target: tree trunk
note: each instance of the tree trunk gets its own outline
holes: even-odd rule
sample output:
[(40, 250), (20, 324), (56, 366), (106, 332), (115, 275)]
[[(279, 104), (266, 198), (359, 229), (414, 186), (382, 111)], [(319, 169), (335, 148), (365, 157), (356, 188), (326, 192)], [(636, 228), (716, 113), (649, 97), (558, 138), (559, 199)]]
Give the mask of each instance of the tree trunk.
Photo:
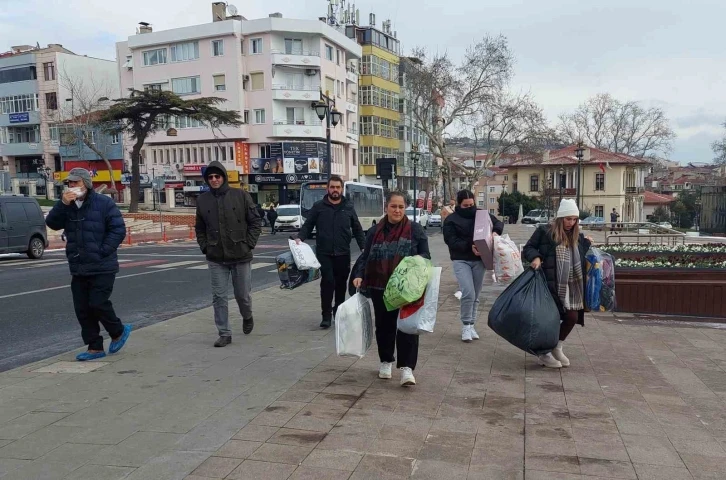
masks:
[(129, 204), (129, 213), (137, 213), (138, 209), (140, 186), (140, 166), (141, 150), (143, 146), (143, 139), (139, 139), (133, 146), (131, 156), (131, 170), (132, 178), (130, 184), (130, 194), (131, 196)]

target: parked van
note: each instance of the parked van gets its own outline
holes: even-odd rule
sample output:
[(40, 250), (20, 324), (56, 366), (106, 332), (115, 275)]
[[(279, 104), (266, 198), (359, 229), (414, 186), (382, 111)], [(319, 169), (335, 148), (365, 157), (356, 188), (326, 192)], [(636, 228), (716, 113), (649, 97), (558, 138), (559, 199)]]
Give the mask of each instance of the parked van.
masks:
[(48, 239), (44, 216), (38, 203), (34, 198), (30, 197), (11, 195), (0, 195), (0, 254), (15, 253), (26, 253), (30, 259), (40, 259), (48, 245)]
[(295, 205), (292, 204), (288, 205), (281, 205), (276, 208), (276, 211), (278, 215), (276, 222), (276, 230), (281, 231), (287, 230), (290, 231), (299, 231), (304, 221), (301, 214), (301, 209), (300, 205)]

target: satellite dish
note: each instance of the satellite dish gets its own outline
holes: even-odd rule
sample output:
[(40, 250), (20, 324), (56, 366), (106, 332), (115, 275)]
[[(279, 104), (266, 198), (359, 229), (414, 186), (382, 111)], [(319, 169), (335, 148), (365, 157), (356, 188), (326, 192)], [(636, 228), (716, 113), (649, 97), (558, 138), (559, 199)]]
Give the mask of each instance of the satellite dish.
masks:
[(238, 10), (237, 7), (231, 4), (228, 4), (227, 7), (227, 11), (229, 16), (235, 16), (238, 14)]

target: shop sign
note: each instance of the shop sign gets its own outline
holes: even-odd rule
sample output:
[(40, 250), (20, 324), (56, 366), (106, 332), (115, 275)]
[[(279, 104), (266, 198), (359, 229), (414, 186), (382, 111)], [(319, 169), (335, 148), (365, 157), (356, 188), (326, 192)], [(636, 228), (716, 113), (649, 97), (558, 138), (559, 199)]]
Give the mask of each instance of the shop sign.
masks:
[(184, 205), (184, 196), (183, 192), (179, 191), (178, 191), (174, 193), (175, 205), (177, 207), (183, 207)]
[(248, 174), (250, 171), (250, 147), (249, 143), (239, 141), (235, 141), (235, 165), (241, 168), (242, 174)]
[(11, 124), (22, 123), (28, 123), (29, 121), (29, 113), (27, 112), (24, 112), (20, 113), (13, 113), (9, 114), (9, 123)]
[(196, 164), (198, 165), (184, 165), (183, 168), (183, 172), (186, 173), (197, 173), (202, 174), (203, 170), (206, 169), (206, 165), (200, 164)]
[(250, 176), (250, 181), (259, 184), (290, 184), (314, 181), (325, 180), (328, 176), (321, 174), (286, 174), (263, 174)]
[[(130, 185), (131, 181), (133, 177), (131, 173), (123, 173), (120, 178), (121, 184), (126, 185)], [(145, 186), (151, 185), (151, 177), (147, 174), (140, 174), (140, 185)]]

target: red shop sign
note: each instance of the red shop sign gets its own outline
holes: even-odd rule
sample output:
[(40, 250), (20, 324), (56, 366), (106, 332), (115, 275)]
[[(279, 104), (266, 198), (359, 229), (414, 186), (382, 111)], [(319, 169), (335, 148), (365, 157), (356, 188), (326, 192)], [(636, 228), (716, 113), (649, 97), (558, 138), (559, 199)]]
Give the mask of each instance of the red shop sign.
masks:
[(183, 172), (201, 172), (202, 168), (206, 166), (202, 164), (198, 164), (200, 165), (184, 165), (183, 168)]

